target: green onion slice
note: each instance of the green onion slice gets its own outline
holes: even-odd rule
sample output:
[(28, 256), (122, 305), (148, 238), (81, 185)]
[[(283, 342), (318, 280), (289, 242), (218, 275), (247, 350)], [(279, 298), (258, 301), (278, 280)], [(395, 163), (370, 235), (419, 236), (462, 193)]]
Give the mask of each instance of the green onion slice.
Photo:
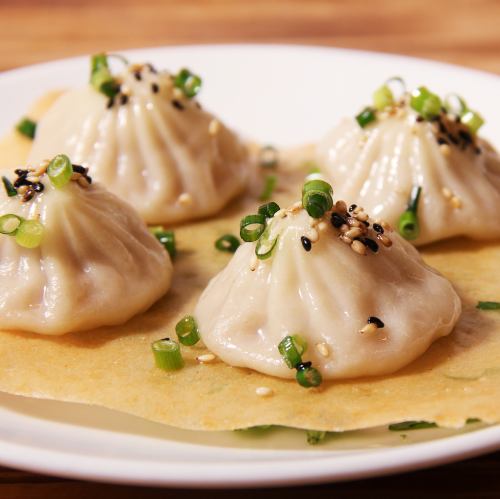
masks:
[(175, 341), (169, 338), (165, 338), (154, 342), (151, 345), (155, 361), (157, 367), (167, 371), (178, 370), (184, 366), (184, 361), (181, 354), (179, 344)]
[(65, 154), (61, 154), (54, 157), (49, 164), (47, 168), (47, 174), (52, 184), (57, 188), (62, 188), (70, 182), (73, 172), (72, 164), (69, 158)]
[(37, 123), (34, 121), (28, 118), (24, 118), (19, 122), (18, 122), (16, 126), (16, 130), (23, 135), (31, 139), (33, 139), (35, 135), (36, 131)]
[(43, 238), (44, 232), (44, 226), (39, 221), (35, 220), (22, 220), (15, 233), (15, 237), (16, 243), (20, 246), (25, 248), (32, 249), (38, 247), (41, 243)]
[(421, 86), (414, 90), (412, 93), (410, 101), (410, 106), (420, 114), (425, 120), (430, 120), (438, 116), (441, 111), (441, 99), (435, 94), (431, 92), (425, 87)]
[(451, 93), (445, 96), (443, 105), (448, 112), (454, 115), (458, 116), (462, 116), (468, 109), (467, 105), (465, 101), (462, 97), (455, 93)]
[(394, 97), (392, 92), (387, 85), (383, 85), (374, 92), (373, 97), (373, 103), (375, 108), (380, 111), (394, 104)]
[(0, 217), (0, 234), (11, 235), (11, 236), (15, 235), (19, 227), (24, 219), (14, 214), (6, 214)]
[(248, 242), (252, 242), (257, 240), (261, 236), (265, 229), (265, 217), (259, 213), (255, 215), (250, 215), (246, 216), (241, 220), (240, 225), (240, 236), (243, 241)]
[(316, 445), (324, 440), (326, 437), (327, 431), (307, 430), (306, 436), (307, 440), (307, 443), (311, 445)]
[(180, 89), (186, 97), (190, 99), (194, 97), (198, 94), (201, 89), (202, 85), (202, 79), (197, 75), (193, 74), (189, 69), (184, 68), (179, 71), (179, 73), (174, 76), (174, 86)]
[(420, 231), (419, 221), (417, 212), (418, 210), (418, 206), (422, 189), (421, 186), (414, 186), (411, 193), (407, 210), (399, 217), (398, 228), (399, 232), (406, 240), (413, 240), (418, 238)]
[(280, 210), (280, 206), (275, 202), (270, 202), (260, 206), (258, 209), (258, 214), (263, 215), (267, 220), (267, 218), (271, 218)]
[(176, 324), (175, 328), (179, 341), (182, 345), (189, 346), (195, 345), (200, 339), (198, 327), (196, 321), (193, 316), (185, 316)]
[(483, 310), (500, 310), (500, 302), (492, 301), (479, 301), (476, 306), (476, 308)]
[(91, 72), (90, 83), (98, 92), (102, 93), (108, 97), (112, 98), (119, 93), (119, 85), (113, 76), (109, 68), (107, 55), (102, 53), (91, 56)]
[(275, 189), (277, 182), (277, 176), (273, 175), (268, 175), (267, 177), (266, 175), (264, 186), (262, 192), (259, 197), (259, 200), (264, 201), (270, 199)]
[(299, 335), (285, 336), (278, 346), (278, 349), (285, 362), (290, 369), (294, 368), (302, 362), (302, 356), (307, 349), (307, 342)]
[(6, 192), (8, 197), (13, 197), (17, 195), (17, 191), (16, 189), (8, 178), (4, 176), (2, 176), (2, 181)]
[(478, 113), (471, 110), (467, 110), (461, 117), (461, 122), (468, 127), (469, 131), (473, 134), (476, 134), (481, 127), (485, 122), (482, 116)]
[(437, 424), (432, 422), (422, 421), (407, 421), (405, 422), (397, 423), (389, 425), (388, 428), (391, 431), (404, 431), (422, 429), (432, 428), (436, 428)]
[(258, 259), (263, 260), (270, 258), (277, 244), (281, 228), (279, 220), (272, 218), (265, 229), (258, 241), (255, 248), (255, 253)]
[(260, 149), (258, 161), (259, 161), (259, 165), (263, 168), (271, 169), (277, 167), (279, 162), (279, 157), (278, 150), (274, 146), (270, 145), (266, 145)]
[(220, 251), (232, 253), (235, 253), (239, 246), (240, 246), (240, 242), (234, 235), (230, 234), (226, 234), (218, 238), (215, 242), (215, 247)]
[(393, 95), (398, 100), (402, 98), (407, 91), (406, 84), (403, 78), (398, 76), (394, 76), (386, 80), (385, 84), (391, 91)]
[(315, 387), (319, 386), (322, 382), (322, 377), (320, 372), (315, 368), (310, 366), (310, 362), (297, 367), (296, 379), (298, 383), (302, 386), (306, 388)]
[(369, 107), (367, 107), (361, 111), (355, 118), (361, 128), (365, 128), (367, 125), (376, 120), (375, 110)]
[(164, 247), (168, 252), (172, 260), (175, 258), (177, 253), (175, 235), (174, 231), (169, 231), (165, 230), (163, 226), (154, 226), (149, 228), (150, 231), (156, 238)]
[(331, 209), (333, 205), (333, 190), (330, 184), (320, 179), (314, 179), (316, 180), (311, 180), (305, 183), (302, 192), (302, 202), (303, 206), (311, 217), (316, 218), (321, 218), (325, 212)]

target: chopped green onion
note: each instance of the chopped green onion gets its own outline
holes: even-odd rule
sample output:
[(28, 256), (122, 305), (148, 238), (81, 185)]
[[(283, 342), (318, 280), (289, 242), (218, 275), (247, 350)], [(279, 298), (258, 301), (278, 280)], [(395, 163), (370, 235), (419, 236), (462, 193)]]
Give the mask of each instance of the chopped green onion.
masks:
[(405, 422), (397, 423), (389, 425), (388, 428), (391, 431), (404, 431), (422, 429), (432, 428), (436, 428), (437, 424), (432, 422), (420, 421), (407, 421)]
[(194, 97), (198, 94), (201, 89), (202, 83), (202, 79), (197, 75), (193, 74), (189, 69), (184, 68), (179, 71), (179, 73), (174, 76), (174, 86), (180, 89), (186, 97), (190, 99)]
[(262, 215), (266, 218), (271, 218), (280, 210), (280, 206), (275, 202), (270, 202), (260, 206), (258, 209), (258, 214)]
[(383, 85), (375, 91), (373, 95), (373, 99), (374, 107), (378, 110), (382, 110), (394, 104), (394, 97), (392, 92), (387, 85)]
[(467, 418), (466, 423), (467, 424), (473, 424), (481, 422), (481, 419), (477, 418)]
[(279, 162), (279, 158), (277, 149), (274, 146), (268, 145), (261, 148), (259, 154), (259, 164), (262, 168), (266, 168), (271, 169), (276, 167)]
[(7, 214), (0, 217), (0, 234), (9, 235), (14, 236), (24, 219), (14, 214)]
[(322, 377), (320, 372), (316, 368), (312, 367), (310, 362), (305, 363), (301, 364), (295, 367), (297, 368), (296, 379), (299, 384), (305, 388), (316, 387), (320, 385), (322, 381)]
[(420, 229), (417, 211), (422, 188), (419, 186), (415, 186), (412, 190), (407, 210), (399, 217), (398, 228), (399, 232), (406, 240), (413, 240), (418, 238), (420, 231)]
[(446, 96), (444, 100), (444, 106), (447, 112), (457, 116), (462, 116), (468, 109), (467, 105), (465, 101), (462, 97), (455, 93), (451, 93)]
[(106, 54), (96, 54), (91, 57), (91, 73), (90, 82), (96, 90), (110, 98), (112, 98), (119, 93), (120, 86), (119, 85), (111, 73), (108, 63), (108, 58)]
[(461, 116), (461, 122), (468, 127), (469, 130), (472, 134), (476, 134), (481, 127), (484, 123), (484, 120), (480, 114), (474, 111), (469, 110)]
[(54, 157), (49, 164), (47, 168), (47, 174), (52, 184), (57, 188), (62, 188), (70, 182), (73, 172), (72, 164), (69, 158), (65, 154), (61, 154)]
[(232, 253), (235, 253), (240, 245), (239, 241), (234, 235), (230, 234), (226, 234), (218, 238), (215, 242), (215, 247), (220, 251)]
[(23, 135), (31, 139), (33, 139), (35, 135), (36, 131), (37, 123), (34, 121), (28, 118), (23, 118), (16, 126), (16, 130)]
[(321, 218), (325, 212), (331, 209), (333, 205), (333, 191), (330, 184), (322, 180), (317, 179), (315, 180), (311, 180), (305, 183), (302, 192), (302, 202), (303, 206), (311, 217), (316, 218)]
[(3, 176), (2, 177), (2, 181), (6, 192), (8, 197), (13, 197), (17, 195), (17, 191), (13, 185), (7, 177)]
[(305, 352), (307, 348), (307, 342), (299, 335), (285, 336), (278, 346), (278, 349), (285, 362), (290, 369), (294, 368), (302, 362), (302, 356)]
[(277, 182), (277, 176), (273, 175), (268, 175), (265, 179), (265, 183), (262, 192), (259, 197), (260, 201), (265, 201), (269, 199), (272, 195), (276, 186)]
[(200, 339), (198, 327), (196, 321), (193, 316), (185, 316), (176, 324), (175, 328), (179, 341), (182, 345), (189, 346), (195, 345)]
[[(398, 90), (396, 97), (396, 99), (401, 99), (399, 98), (403, 97), (406, 92), (406, 84), (403, 78), (399, 77), (400, 76), (396, 76), (390, 78), (386, 80), (385, 85), (386, 86), (390, 89), (394, 97), (395, 91), (396, 90)], [(395, 87), (399, 87), (397, 89), (393, 88)]]
[(375, 112), (372, 108), (368, 107), (367, 107), (361, 111), (355, 118), (361, 128), (365, 128), (368, 124), (376, 120), (376, 117)]
[(307, 443), (311, 445), (315, 445), (321, 442), (325, 439), (327, 432), (325, 431), (307, 430), (306, 436), (307, 440)]
[(500, 310), (500, 302), (492, 301), (479, 301), (476, 306), (476, 308), (483, 310)]
[(248, 242), (252, 242), (257, 240), (261, 236), (265, 229), (265, 217), (260, 214), (255, 215), (250, 215), (246, 216), (241, 220), (240, 225), (240, 236), (243, 241)]
[(154, 355), (155, 363), (157, 367), (167, 371), (178, 370), (184, 366), (184, 361), (181, 355), (179, 344), (169, 338), (165, 338), (160, 340), (153, 342), (151, 346)]
[(244, 428), (240, 428), (233, 430), (236, 432), (257, 432), (266, 431), (272, 428), (273, 425), (255, 425), (257, 426), (253, 426)]
[(271, 226), (268, 226), (262, 235), (259, 239), (255, 248), (255, 253), (258, 259), (263, 260), (270, 258), (276, 245), (278, 240), (278, 236), (271, 239), (269, 231)]
[(171, 258), (174, 259), (177, 253), (175, 235), (174, 231), (166, 231), (163, 226), (154, 226), (149, 228), (150, 231), (156, 238), (164, 247), (168, 252)]
[(44, 226), (37, 220), (23, 220), (17, 229), (15, 233), (15, 237), (16, 243), (20, 246), (25, 248), (32, 249), (38, 247), (41, 243), (43, 238), (44, 230)]
[(439, 115), (441, 111), (441, 99), (435, 94), (431, 92), (425, 87), (421, 86), (413, 91), (410, 101), (410, 106), (420, 114), (424, 119), (429, 120)]

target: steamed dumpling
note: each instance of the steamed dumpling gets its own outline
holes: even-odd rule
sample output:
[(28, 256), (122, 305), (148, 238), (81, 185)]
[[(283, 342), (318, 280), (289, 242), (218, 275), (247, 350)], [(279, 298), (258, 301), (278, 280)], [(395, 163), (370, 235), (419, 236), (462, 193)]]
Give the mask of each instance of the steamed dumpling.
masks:
[(432, 121), (424, 120), (408, 105), (408, 98), (388, 111), (377, 113), (377, 120), (362, 129), (354, 118), (344, 118), (320, 143), (317, 150), (318, 160), (327, 179), (333, 183), (339, 196), (360, 204), (375, 218), (383, 218), (397, 227), (399, 218), (406, 209), (413, 186), (422, 187), (418, 213), (421, 234), (412, 242), (418, 245), (455, 236), (463, 235), (475, 239), (491, 239), (500, 237), (500, 158), (497, 152), (485, 141), (474, 135), (454, 117), (442, 112)]
[[(37, 191), (22, 194), (24, 188), (19, 188), (19, 194), (9, 198), (2, 187), (0, 194), (0, 215), (13, 214), (28, 220), (38, 220), (44, 228), (40, 246), (28, 249), (16, 243), (16, 237), (0, 234), (0, 330), (22, 330), (53, 335), (123, 323), (133, 316), (146, 310), (168, 290), (171, 282), (172, 267), (168, 253), (149, 231), (137, 213), (127, 204), (94, 182), (90, 186), (82, 176), (57, 190), (43, 173), (37, 180)], [(37, 175), (30, 173), (29, 179)]]
[(148, 224), (158, 224), (180, 222), (215, 214), (244, 189), (247, 172), (248, 152), (237, 136), (209, 113), (203, 110), (195, 99), (188, 98), (174, 85), (173, 76), (165, 72), (158, 73), (151, 65), (128, 66), (116, 80), (120, 85), (120, 93), (110, 99), (90, 85), (64, 93), (38, 123), (36, 136), (29, 160), (38, 162), (62, 152), (68, 155), (75, 162), (84, 166), (91, 166), (93, 178), (102, 183), (112, 192), (131, 204)]
[[(270, 240), (278, 239), (271, 256), (263, 261), (255, 258), (256, 243), (243, 243), (226, 268), (211, 281), (199, 300), (195, 312), (201, 337), (209, 349), (230, 365), (250, 368), (270, 375), (287, 378), (295, 376), (293, 370), (288, 368), (278, 350), (278, 345), (285, 336), (297, 334), (307, 340), (308, 348), (302, 360), (312, 362), (325, 379), (334, 379), (386, 374), (396, 371), (418, 357), (437, 339), (451, 332), (461, 313), (461, 303), (451, 284), (436, 271), (426, 265), (415, 248), (397, 234), (387, 230), (382, 234), (352, 218), (348, 220), (344, 202), (339, 202), (332, 210), (340, 216), (335, 222), (337, 229), (330, 221), (333, 212), (328, 212), (320, 219), (313, 219), (298, 205), (278, 212), (268, 223)], [(367, 220), (366, 213), (359, 211), (358, 218)], [(379, 232), (384, 228), (374, 225)]]

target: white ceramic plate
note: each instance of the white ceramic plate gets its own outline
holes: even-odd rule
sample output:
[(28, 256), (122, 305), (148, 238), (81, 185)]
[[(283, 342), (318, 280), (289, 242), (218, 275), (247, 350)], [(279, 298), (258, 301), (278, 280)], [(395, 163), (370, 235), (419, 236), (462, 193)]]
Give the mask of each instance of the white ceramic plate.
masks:
[[(500, 426), (486, 428), (476, 423), (461, 431), (434, 429), (395, 434), (384, 428), (333, 435), (321, 446), (313, 447), (306, 445), (304, 432), (274, 428), (265, 433), (203, 433), (178, 430), (96, 407), (23, 398), (0, 394), (0, 462), (5, 465), (65, 476), (123, 483), (200, 487), (215, 487), (304, 484), (375, 476), (440, 464), (500, 449)], [(500, 135), (500, 101), (497, 97), (500, 80), (497, 76), (458, 67), (404, 57), (345, 50), (283, 46), (237, 46), (199, 46), (151, 49), (128, 52), (132, 60), (146, 60), (173, 70), (187, 66), (204, 76), (204, 86), (201, 101), (247, 137), (268, 143), (295, 145), (318, 139), (342, 114), (351, 114), (370, 101), (374, 88), (390, 76), (401, 75), (410, 85), (425, 84), (442, 95), (452, 90), (467, 97), (472, 105), (483, 113), (487, 121), (484, 132), (498, 146)], [(4, 132), (20, 117), (35, 98), (50, 89), (78, 85), (88, 77), (88, 58), (78, 58), (24, 68), (0, 75), (0, 133)]]

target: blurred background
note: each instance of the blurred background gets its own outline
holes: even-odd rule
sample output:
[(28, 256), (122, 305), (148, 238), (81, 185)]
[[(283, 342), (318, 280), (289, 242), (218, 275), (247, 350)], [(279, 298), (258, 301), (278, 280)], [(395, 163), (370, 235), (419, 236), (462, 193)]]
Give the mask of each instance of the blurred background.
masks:
[(210, 0), (0, 0), (0, 71), (27, 64), (98, 51), (162, 45), (204, 43), (262, 42), (327, 45), (406, 54), (455, 63), (500, 73), (500, 1), (495, 0)]

